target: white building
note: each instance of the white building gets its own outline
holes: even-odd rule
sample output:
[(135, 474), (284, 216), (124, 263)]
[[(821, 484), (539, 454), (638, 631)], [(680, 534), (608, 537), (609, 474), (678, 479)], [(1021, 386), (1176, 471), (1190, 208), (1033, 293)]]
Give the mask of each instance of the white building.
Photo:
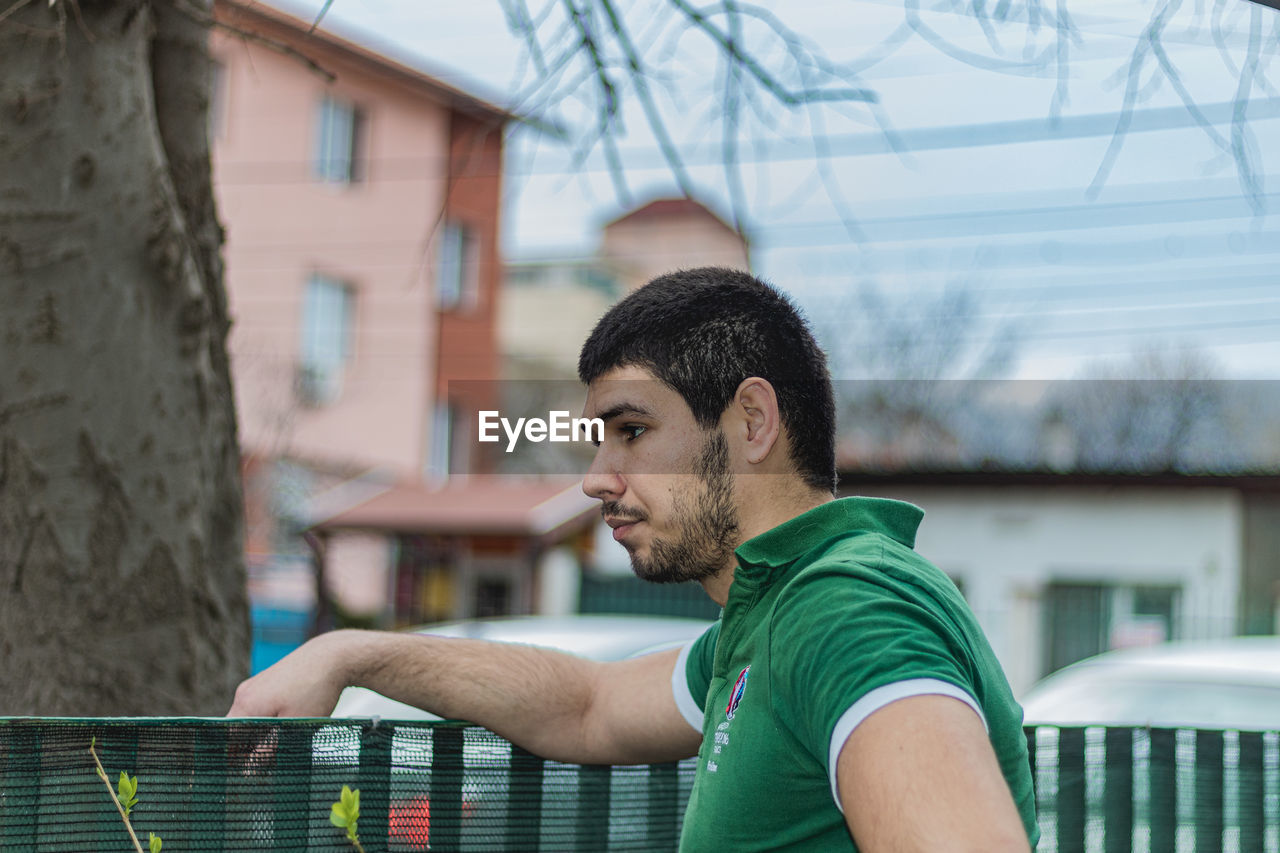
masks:
[(915, 548), (955, 580), (977, 614), (1018, 695), (1046, 673), (1091, 654), (1128, 645), (1274, 631), (1280, 587), (1280, 477), (1273, 475), (1233, 476), (1212, 475), (1062, 474), (1046, 472), (902, 472), (868, 474), (848, 472), (842, 476), (841, 493), (891, 497), (911, 502), (926, 510)]

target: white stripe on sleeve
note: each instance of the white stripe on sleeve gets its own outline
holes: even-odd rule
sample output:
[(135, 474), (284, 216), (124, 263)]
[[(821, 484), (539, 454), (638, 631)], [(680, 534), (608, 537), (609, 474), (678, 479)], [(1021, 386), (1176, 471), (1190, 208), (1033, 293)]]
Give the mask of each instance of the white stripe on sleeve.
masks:
[(988, 728), (985, 716), (977, 702), (967, 691), (953, 684), (938, 679), (920, 678), (891, 683), (870, 691), (851, 705), (838, 720), (830, 740), (828, 768), (831, 790), (837, 808), (843, 813), (837, 785), (837, 762), (842, 748), (855, 729), (874, 712), (900, 699), (922, 695), (944, 695), (960, 700), (972, 708), (983, 722), (984, 728)]
[(695, 700), (688, 686), (688, 681), (686, 671), (688, 658), (696, 639), (683, 646), (674, 667), (671, 680), (673, 695), (678, 709), (683, 717), (693, 729), (699, 733), (703, 731), (704, 714)]

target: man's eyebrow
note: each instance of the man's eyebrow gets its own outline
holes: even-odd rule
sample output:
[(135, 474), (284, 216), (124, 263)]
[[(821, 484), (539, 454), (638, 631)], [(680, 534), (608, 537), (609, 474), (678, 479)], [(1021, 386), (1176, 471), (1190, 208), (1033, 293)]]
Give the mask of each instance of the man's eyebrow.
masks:
[(632, 403), (621, 403), (594, 415), (594, 417), (606, 422), (621, 416), (640, 417), (653, 417), (653, 413), (648, 409), (638, 404)]

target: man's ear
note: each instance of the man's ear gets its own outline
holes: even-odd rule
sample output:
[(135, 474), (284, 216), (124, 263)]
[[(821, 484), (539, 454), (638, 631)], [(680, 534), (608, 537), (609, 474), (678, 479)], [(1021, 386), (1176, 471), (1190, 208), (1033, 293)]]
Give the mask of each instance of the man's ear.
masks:
[(741, 382), (736, 391), (731, 408), (732, 415), (738, 422), (738, 435), (742, 438), (745, 460), (753, 464), (759, 464), (767, 458), (777, 444), (781, 431), (780, 417), (776, 393), (770, 382), (758, 377), (749, 377)]

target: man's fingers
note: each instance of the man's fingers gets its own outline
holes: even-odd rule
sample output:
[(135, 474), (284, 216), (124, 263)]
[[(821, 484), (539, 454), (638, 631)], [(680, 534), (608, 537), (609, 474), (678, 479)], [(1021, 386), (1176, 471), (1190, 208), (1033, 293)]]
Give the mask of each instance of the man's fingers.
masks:
[(226, 717), (277, 716), (273, 713), (267, 713), (264, 709), (256, 708), (249, 696), (249, 681), (245, 680), (237, 687), (231, 707), (227, 713)]
[(227, 717), (269, 717), (292, 716), (320, 717), (329, 715), (335, 706), (343, 685), (342, 676), (335, 673), (335, 650), (341, 646), (332, 641), (340, 635), (324, 635), (309, 641), (267, 669), (242, 682), (237, 688)]

